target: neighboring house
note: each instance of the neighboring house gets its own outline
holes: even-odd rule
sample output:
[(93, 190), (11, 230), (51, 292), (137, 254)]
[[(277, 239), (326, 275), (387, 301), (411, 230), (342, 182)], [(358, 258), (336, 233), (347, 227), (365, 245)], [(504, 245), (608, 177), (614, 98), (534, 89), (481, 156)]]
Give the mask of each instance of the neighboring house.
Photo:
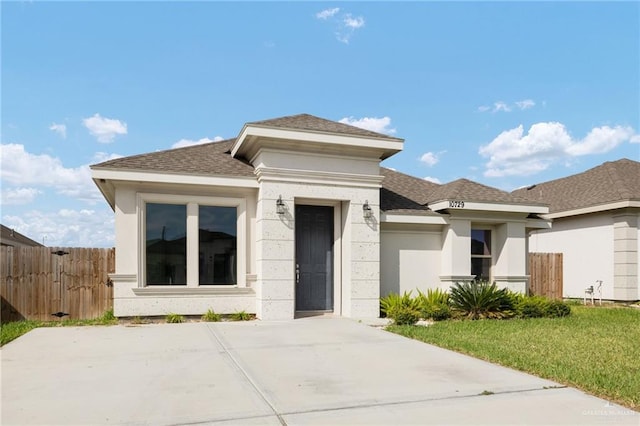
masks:
[(439, 185), (380, 167), (380, 162), (402, 150), (404, 140), (304, 114), (245, 124), (236, 139), (116, 159), (92, 166), (93, 179), (115, 212), (116, 229), (116, 273), (110, 276), (114, 284), (114, 308), (116, 316), (163, 315), (168, 313), (201, 314), (210, 308), (222, 313), (244, 310), (264, 319), (290, 319), (299, 311), (323, 311), (350, 317), (378, 317), (380, 295), (414, 289), (445, 288), (458, 281), (482, 277), (519, 291), (527, 290), (527, 233), (533, 229), (548, 228), (550, 223), (537, 216), (548, 212), (546, 205), (466, 180)]
[(533, 230), (530, 235), (529, 252), (563, 252), (564, 275), (563, 284), (564, 297), (582, 298), (585, 294), (585, 288), (591, 286), (597, 287), (596, 280), (602, 280), (602, 298), (621, 301), (634, 301), (640, 299), (640, 283), (638, 276), (640, 245), (640, 163), (626, 158), (617, 161), (605, 163), (582, 173), (516, 190), (513, 194), (549, 204), (550, 212), (544, 217), (553, 221), (552, 229)]
[(0, 225), (0, 246), (23, 247), (44, 247), (43, 245), (21, 234), (14, 230), (3, 225)]

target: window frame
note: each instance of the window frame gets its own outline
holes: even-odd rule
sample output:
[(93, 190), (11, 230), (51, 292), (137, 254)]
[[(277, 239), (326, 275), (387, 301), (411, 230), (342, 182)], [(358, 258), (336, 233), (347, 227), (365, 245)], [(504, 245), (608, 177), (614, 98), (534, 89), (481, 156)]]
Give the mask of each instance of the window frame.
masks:
[[(494, 260), (495, 236), (495, 231), (493, 227), (487, 226), (473, 226), (472, 224), (470, 231), (470, 245), (469, 249), (470, 257), (470, 265), (473, 258), (474, 259), (490, 259), (489, 274), (489, 282), (493, 282), (494, 278), (494, 268), (495, 264)], [(480, 255), (472, 253), (472, 244), (473, 236), (472, 238), (473, 231), (490, 231), (490, 251), (489, 255)], [(477, 276), (474, 276), (474, 281), (477, 280)], [(469, 273), (471, 276), (471, 269)]]
[[(246, 287), (246, 262), (247, 256), (246, 237), (247, 233), (246, 220), (247, 215), (245, 198), (209, 196), (199, 196), (153, 193), (137, 193), (138, 236), (138, 284), (138, 288), (166, 288), (166, 285), (146, 285), (146, 203), (167, 204), (177, 204), (186, 206), (187, 264), (186, 285), (172, 287), (186, 289), (203, 288), (207, 289), (218, 288), (241, 288)], [(237, 281), (235, 285), (199, 284), (199, 209), (200, 205), (218, 207), (235, 207), (237, 216), (236, 223), (236, 249), (237, 253), (236, 268)]]

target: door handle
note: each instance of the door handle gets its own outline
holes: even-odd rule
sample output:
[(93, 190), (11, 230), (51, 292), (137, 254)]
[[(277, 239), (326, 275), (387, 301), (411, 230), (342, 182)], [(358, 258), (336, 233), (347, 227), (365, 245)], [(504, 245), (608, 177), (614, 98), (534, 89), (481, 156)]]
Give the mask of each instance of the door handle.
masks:
[(296, 284), (300, 283), (299, 282), (300, 275), (299, 264), (296, 264)]

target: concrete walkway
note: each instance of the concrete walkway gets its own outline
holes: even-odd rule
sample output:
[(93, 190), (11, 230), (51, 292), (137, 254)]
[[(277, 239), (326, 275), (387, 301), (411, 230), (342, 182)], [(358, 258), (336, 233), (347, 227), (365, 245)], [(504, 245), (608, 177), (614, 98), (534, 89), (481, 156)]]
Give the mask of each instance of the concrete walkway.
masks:
[(555, 383), (395, 335), (351, 320), (324, 317), (274, 322), (156, 324), (152, 325), (37, 329), (2, 348), (2, 424), (84, 425), (113, 424), (185, 425), (216, 424), (260, 425), (337, 424), (573, 424), (640, 424), (640, 418), (637, 413)]

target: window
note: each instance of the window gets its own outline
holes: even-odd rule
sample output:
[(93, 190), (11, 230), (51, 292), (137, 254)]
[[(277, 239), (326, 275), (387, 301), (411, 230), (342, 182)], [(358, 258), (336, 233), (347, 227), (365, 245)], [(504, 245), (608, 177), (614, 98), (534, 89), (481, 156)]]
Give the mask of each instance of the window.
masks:
[(180, 286), (190, 288), (207, 285), (246, 286), (245, 241), (246, 200), (239, 198), (233, 198), (152, 194), (138, 194), (142, 230), (141, 241), (141, 255), (140, 273), (143, 278), (141, 286)]
[(471, 229), (471, 275), (475, 275), (475, 281), (491, 281), (491, 266), (492, 262), (491, 251), (491, 230), (485, 230)]
[(180, 205), (148, 203), (146, 207), (146, 285), (186, 285), (187, 252), (186, 231), (186, 205)]
[(199, 206), (199, 285), (208, 284), (227, 285), (236, 283), (236, 242), (237, 238), (236, 225), (236, 208), (232, 207), (204, 206)]

